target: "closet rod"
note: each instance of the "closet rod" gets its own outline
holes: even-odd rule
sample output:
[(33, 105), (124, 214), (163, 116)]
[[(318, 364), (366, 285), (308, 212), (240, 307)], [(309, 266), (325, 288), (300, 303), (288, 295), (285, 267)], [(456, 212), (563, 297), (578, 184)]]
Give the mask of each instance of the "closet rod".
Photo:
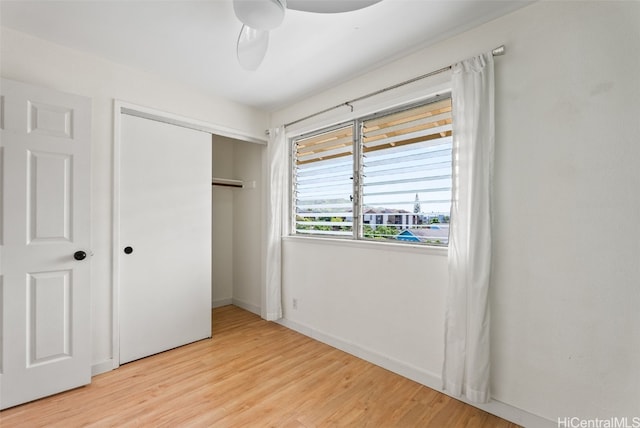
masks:
[(243, 185), (235, 184), (212, 183), (213, 186), (229, 187), (238, 188), (243, 188)]
[(219, 178), (212, 178), (212, 185), (215, 186), (231, 187), (236, 188), (242, 188), (244, 187), (244, 183), (240, 180), (236, 180)]
[[(312, 114), (288, 123), (284, 125), (285, 128), (336, 109), (343, 107), (349, 107), (353, 112), (353, 107), (351, 104), (386, 92), (406, 85), (447, 71), (451, 69), (451, 65), (445, 67), (399, 83), (359, 97), (350, 100), (326, 109)], [(505, 54), (505, 46), (502, 45), (492, 50), (493, 56), (500, 56)], [(267, 136), (270, 131), (266, 131)]]

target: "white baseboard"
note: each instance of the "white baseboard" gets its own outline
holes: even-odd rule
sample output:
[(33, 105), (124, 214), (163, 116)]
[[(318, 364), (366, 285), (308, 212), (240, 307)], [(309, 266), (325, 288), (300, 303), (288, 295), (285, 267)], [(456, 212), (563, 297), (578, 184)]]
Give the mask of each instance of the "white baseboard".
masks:
[(229, 298), (230, 299), (222, 299), (214, 300), (213, 299), (211, 308), (216, 308), (233, 304), (233, 299)]
[[(275, 322), (286, 327), (374, 364), (449, 396), (448, 392), (442, 390), (442, 381), (440, 375), (415, 367), (353, 343), (331, 335), (326, 334), (303, 324), (283, 318)], [(552, 421), (499, 401), (493, 399), (487, 404), (470, 403), (463, 398), (451, 396), (454, 398), (502, 418), (527, 428), (538, 428), (557, 427), (556, 423)]]
[(91, 368), (91, 375), (94, 376), (113, 370), (114, 366), (114, 362), (113, 359), (108, 359), (104, 361), (101, 361), (103, 362), (93, 364)]
[(261, 310), (259, 306), (234, 298), (232, 300), (232, 304), (248, 311), (253, 313), (257, 315), (261, 315)]

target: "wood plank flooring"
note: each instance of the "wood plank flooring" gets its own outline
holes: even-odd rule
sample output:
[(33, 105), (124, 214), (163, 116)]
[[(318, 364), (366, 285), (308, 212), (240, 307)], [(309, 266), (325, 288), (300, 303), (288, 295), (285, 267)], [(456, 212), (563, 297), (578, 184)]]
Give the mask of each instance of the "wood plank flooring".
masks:
[(517, 427), (515, 425), (352, 356), (233, 306), (227, 306), (213, 311), (214, 337), (124, 365), (118, 369), (95, 377), (90, 385), (0, 412), (0, 424), (3, 428), (14, 427), (280, 427)]

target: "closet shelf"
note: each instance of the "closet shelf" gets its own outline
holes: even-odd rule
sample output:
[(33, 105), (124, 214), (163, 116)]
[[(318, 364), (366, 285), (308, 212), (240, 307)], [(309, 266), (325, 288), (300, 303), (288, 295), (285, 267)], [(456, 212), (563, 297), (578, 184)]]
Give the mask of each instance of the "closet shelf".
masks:
[(214, 178), (216, 177), (212, 178), (212, 185), (216, 186), (220, 186), (238, 188), (243, 188), (244, 184), (242, 180), (229, 179), (221, 178)]

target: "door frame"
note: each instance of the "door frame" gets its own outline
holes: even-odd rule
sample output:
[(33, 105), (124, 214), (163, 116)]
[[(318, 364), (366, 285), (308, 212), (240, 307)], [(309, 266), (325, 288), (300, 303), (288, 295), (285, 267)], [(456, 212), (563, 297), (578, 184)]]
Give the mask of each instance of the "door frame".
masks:
[(123, 114), (130, 115), (209, 133), (213, 135), (227, 137), (242, 141), (266, 145), (267, 141), (266, 137), (260, 138), (245, 132), (222, 126), (213, 123), (190, 118), (167, 112), (115, 99), (113, 107), (114, 124), (113, 129), (113, 166), (112, 175), (113, 179), (112, 206), (112, 370), (120, 366), (119, 306), (120, 288), (120, 265), (119, 261), (121, 244), (120, 240), (121, 222), (120, 210), (121, 186), (120, 178), (121, 168), (121, 160), (122, 130), (121, 119)]

